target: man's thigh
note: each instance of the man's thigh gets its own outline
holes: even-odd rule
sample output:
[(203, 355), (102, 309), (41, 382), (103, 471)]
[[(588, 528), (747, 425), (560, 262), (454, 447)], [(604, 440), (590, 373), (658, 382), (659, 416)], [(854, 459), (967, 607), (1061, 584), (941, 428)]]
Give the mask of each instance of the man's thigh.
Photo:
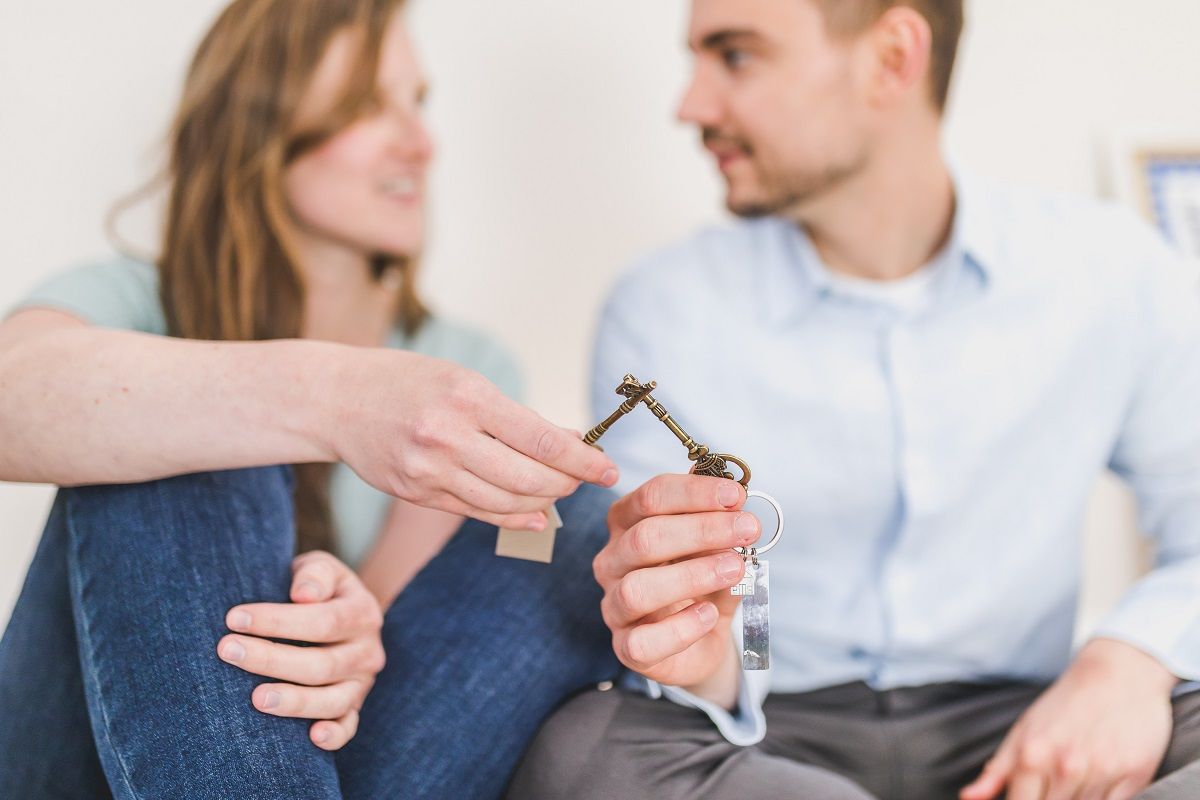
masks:
[(546, 723), (525, 756), (509, 789), (508, 797), (530, 800), (571, 797), (580, 800), (664, 800), (702, 797), (710, 800), (799, 797), (809, 800), (871, 800), (871, 796), (855, 784), (830, 772), (770, 755), (754, 747), (738, 747), (727, 742), (702, 712), (620, 690), (587, 692), (571, 700)]
[(1172, 738), (1157, 777), (1157, 782), (1139, 796), (1139, 800), (1182, 800), (1200, 797), (1200, 692), (1192, 692), (1175, 698), (1173, 703), (1174, 723)]
[(886, 800), (956, 800), (961, 789), (974, 780), (1020, 714), (1036, 699), (1043, 686), (1016, 683), (991, 685), (945, 684), (877, 691), (859, 682), (798, 694), (772, 694), (764, 705), (770, 731), (762, 749), (775, 755), (844, 775), (875, 795)]

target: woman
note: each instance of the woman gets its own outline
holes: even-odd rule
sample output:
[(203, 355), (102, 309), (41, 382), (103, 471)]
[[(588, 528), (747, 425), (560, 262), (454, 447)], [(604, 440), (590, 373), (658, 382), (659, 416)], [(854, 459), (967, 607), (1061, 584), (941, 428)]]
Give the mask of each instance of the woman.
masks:
[[(207, 796), (310, 797), (347, 796), (470, 796), (496, 794), (536, 724), (563, 695), (612, 671), (588, 566), (601, 537), (607, 497), (583, 490), (559, 506), (569, 526), (578, 528), (550, 568), (493, 559), (494, 528), (471, 522), (442, 549), (466, 516), (512, 528), (542, 530), (548, 505), (586, 481), (610, 487), (617, 470), (603, 455), (504, 396), (491, 380), (515, 392), (515, 373), (505, 353), (484, 338), (431, 316), (415, 294), (415, 258), (423, 244), (425, 175), (432, 148), (420, 121), (421, 77), (395, 0), (237, 0), (218, 18), (192, 63), (172, 137), (170, 199), (161, 256), (156, 267), (129, 260), (69, 273), (39, 288), (0, 328), (0, 479), (94, 487), (61, 491), (0, 652), (0, 711), (6, 719), (0, 777), (1, 796)], [(362, 708), (362, 733), (334, 767), (328, 755), (354, 737)], [(389, 601), (420, 571), (382, 621), (376, 599)], [(290, 565), (294, 529), (303, 554)], [(389, 661), (365, 709), (363, 703), (384, 662)]]

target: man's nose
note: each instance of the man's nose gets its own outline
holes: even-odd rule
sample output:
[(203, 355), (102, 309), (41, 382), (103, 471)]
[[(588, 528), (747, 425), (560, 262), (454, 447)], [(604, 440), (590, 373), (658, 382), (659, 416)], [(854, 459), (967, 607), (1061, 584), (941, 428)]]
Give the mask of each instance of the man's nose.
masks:
[(698, 73), (694, 76), (677, 110), (677, 118), (680, 122), (696, 125), (700, 127), (717, 127), (720, 122), (720, 107), (714, 94), (708, 86), (702, 75)]

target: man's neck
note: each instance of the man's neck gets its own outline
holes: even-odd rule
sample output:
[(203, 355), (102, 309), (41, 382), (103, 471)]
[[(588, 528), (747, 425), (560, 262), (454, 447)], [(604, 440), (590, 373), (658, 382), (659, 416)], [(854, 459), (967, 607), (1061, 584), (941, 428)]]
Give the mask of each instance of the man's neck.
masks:
[(797, 214), (797, 220), (805, 229), (826, 266), (835, 272), (866, 279), (882, 281), (896, 280), (913, 274), (930, 261), (945, 245), (951, 235), (956, 203), (953, 180), (936, 144), (915, 154), (880, 153), (859, 172), (813, 206)]

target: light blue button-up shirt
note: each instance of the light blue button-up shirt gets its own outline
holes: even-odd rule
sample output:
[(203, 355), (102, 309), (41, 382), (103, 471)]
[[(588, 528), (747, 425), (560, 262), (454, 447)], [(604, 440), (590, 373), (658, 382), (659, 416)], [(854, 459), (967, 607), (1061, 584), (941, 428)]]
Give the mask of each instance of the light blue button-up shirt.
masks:
[[(771, 554), (771, 672), (745, 674), (739, 714), (734, 717), (677, 689), (664, 688), (671, 699), (705, 709), (734, 743), (751, 744), (765, 732), (760, 706), (767, 691), (798, 692), (860, 679), (879, 689), (950, 681), (1051, 680), (1069, 664), (1080, 577), (1082, 520), (1089, 491), (1106, 466), (1129, 482), (1139, 499), (1142, 526), (1157, 542), (1157, 565), (1093, 633), (1139, 646), (1185, 680), (1200, 679), (1200, 298), (1192, 274), (1149, 228), (1125, 211), (1082, 199), (1003, 189), (971, 180), (958, 180), (956, 220), (948, 247), (920, 274), (896, 286), (865, 287), (832, 275), (797, 226), (775, 217), (709, 230), (645, 260), (620, 279), (603, 312), (595, 350), (592, 399), (596, 418), (607, 416), (620, 401), (613, 390), (626, 372), (661, 384), (656, 396), (697, 440), (744, 458), (754, 470), (751, 486), (776, 496), (788, 515), (787, 531)], [(612, 428), (603, 445), (621, 467), (624, 491), (659, 473), (687, 471), (686, 452), (652, 415), (634, 413)]]

